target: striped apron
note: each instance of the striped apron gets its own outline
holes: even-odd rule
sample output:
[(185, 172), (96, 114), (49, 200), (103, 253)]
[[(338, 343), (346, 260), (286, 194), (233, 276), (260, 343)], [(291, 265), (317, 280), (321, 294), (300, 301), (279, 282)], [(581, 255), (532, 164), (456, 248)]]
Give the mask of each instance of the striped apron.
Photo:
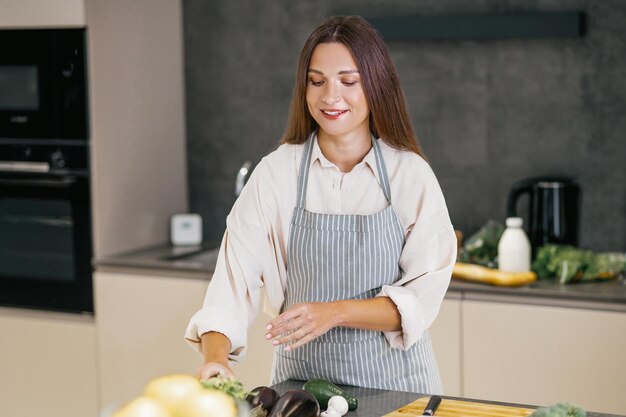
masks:
[[(400, 278), (399, 260), (404, 242), (403, 229), (391, 205), (391, 189), (379, 143), (372, 137), (378, 172), (384, 194), (389, 204), (384, 210), (371, 215), (338, 215), (313, 213), (305, 210), (305, 197), (314, 138), (310, 137), (305, 144), (298, 181), (298, 193), (290, 228), (286, 290), (284, 310), (298, 303), (371, 298), (380, 292), (382, 286), (392, 284)], [(335, 327), (320, 337), (293, 351), (285, 351), (283, 345), (276, 347), (272, 372), (272, 385), (288, 379), (305, 380), (321, 378), (337, 384), (392, 390), (433, 394), (443, 392), (428, 332), (407, 351), (391, 347), (382, 332), (342, 327)]]

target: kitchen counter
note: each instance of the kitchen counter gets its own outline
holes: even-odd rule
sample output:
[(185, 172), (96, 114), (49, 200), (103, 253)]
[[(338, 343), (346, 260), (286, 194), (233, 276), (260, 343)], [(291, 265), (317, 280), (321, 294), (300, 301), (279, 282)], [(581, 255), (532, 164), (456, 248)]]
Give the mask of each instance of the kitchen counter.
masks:
[[(341, 388), (358, 399), (359, 403), (357, 410), (346, 413), (346, 417), (380, 417), (416, 400), (424, 395), (412, 393), (382, 390), (355, 387), (341, 386)], [(273, 387), (281, 394), (290, 389), (301, 389), (304, 382), (290, 380), (277, 385)], [(452, 399), (468, 401), (476, 401), (484, 403), (504, 405), (528, 408), (537, 408), (534, 406), (478, 400), (471, 400), (453, 397), (442, 396), (443, 399)], [(587, 411), (587, 417), (616, 416), (611, 414), (604, 414), (591, 412)], [(545, 406), (552, 404), (546, 404)]]
[(503, 287), (469, 282), (453, 279), (448, 290), (448, 296), (470, 300), (510, 302), (515, 302), (527, 304), (587, 308), (601, 310), (626, 312), (626, 281), (622, 278), (599, 282), (580, 283), (563, 285), (547, 280), (540, 280), (528, 286), (516, 287)]
[[(610, 281), (562, 285), (549, 281), (538, 281), (528, 286), (518, 287), (501, 287), (457, 280), (453, 279), (450, 285), (447, 297), (474, 300), (509, 302), (544, 305), (552, 305), (614, 311), (626, 311), (626, 280), (616, 279)], [(216, 242), (208, 242), (201, 246), (181, 247), (173, 247), (166, 244), (96, 260), (94, 264), (96, 269), (121, 271), (146, 270), (154, 271), (162, 275), (196, 274), (200, 279), (209, 279), (214, 270), (220, 244)]]
[(204, 277), (209, 277), (215, 267), (219, 250), (219, 243), (209, 242), (198, 246), (173, 246), (164, 244), (106, 257), (94, 261), (94, 268), (101, 270), (120, 270), (125, 271), (138, 269), (156, 271), (162, 274), (171, 273), (202, 273)]

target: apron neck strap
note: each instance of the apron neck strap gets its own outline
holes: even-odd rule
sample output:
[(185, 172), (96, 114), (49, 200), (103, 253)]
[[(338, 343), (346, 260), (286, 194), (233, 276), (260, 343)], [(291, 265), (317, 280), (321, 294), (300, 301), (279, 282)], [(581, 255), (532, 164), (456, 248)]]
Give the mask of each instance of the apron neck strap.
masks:
[[(297, 207), (304, 209), (305, 205), (306, 195), (310, 166), (310, 162), (313, 150), (313, 145), (315, 138), (315, 131), (309, 137), (305, 143), (300, 165), (300, 169), (298, 178)], [(371, 139), (376, 161), (378, 175), (380, 180), (381, 187), (388, 203), (391, 204), (391, 196), (390, 185), (385, 164), (380, 146), (372, 134)]]
[(309, 137), (305, 143), (300, 165), (298, 180), (297, 207), (304, 209), (305, 205), (306, 192), (308, 180), (310, 163), (313, 147), (315, 132), (313, 132)]
[(388, 203), (391, 205), (391, 189), (387, 171), (380, 146), (377, 140), (376, 140), (372, 134), (372, 142), (374, 150), (375, 155), (378, 174), (383, 192)]

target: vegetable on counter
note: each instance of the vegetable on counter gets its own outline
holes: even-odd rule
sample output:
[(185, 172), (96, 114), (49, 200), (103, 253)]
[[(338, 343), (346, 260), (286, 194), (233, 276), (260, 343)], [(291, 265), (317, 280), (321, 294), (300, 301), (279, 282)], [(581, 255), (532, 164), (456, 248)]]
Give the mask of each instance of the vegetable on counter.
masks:
[(561, 284), (599, 280), (611, 279), (626, 272), (626, 253), (595, 253), (591, 251), (579, 249), (570, 245), (547, 244), (538, 249), (532, 268), (540, 278), (555, 279)]
[(532, 283), (537, 280), (537, 276), (533, 271), (523, 272), (508, 272), (497, 269), (493, 269), (478, 265), (469, 264), (460, 262), (456, 262), (454, 266), (452, 276), (457, 279), (461, 279), (478, 282), (501, 286), (520, 286)]
[(201, 382), (191, 375), (175, 374), (153, 378), (145, 387), (143, 393), (117, 410), (111, 417), (249, 417), (250, 408), (246, 402), (240, 398), (245, 398), (247, 393), (240, 382), (220, 377)]
[(201, 383), (204, 388), (215, 389), (223, 392), (237, 399), (241, 400), (245, 400), (248, 394), (248, 392), (240, 381), (233, 379), (228, 378), (221, 376), (216, 376), (203, 381)]
[(328, 402), (328, 411), (334, 411), (340, 416), (345, 415), (349, 410), (349, 405), (346, 399), (341, 396), (337, 395), (330, 398)]
[(328, 381), (320, 379), (315, 379), (306, 382), (303, 386), (303, 389), (312, 394), (317, 400), (321, 408), (324, 409), (328, 408), (329, 400), (334, 396), (341, 396), (347, 401), (350, 411), (355, 410), (358, 406), (358, 400), (354, 397), (347, 393), (337, 386)]
[(173, 413), (191, 393), (202, 390), (202, 386), (196, 378), (190, 375), (182, 374), (174, 374), (158, 377), (153, 379), (145, 386), (143, 394), (157, 401), (166, 407)]
[(261, 417), (266, 416), (270, 412), (280, 396), (278, 392), (271, 388), (264, 386), (259, 386), (248, 393), (246, 399), (252, 408), (252, 417)]
[(319, 417), (320, 413), (320, 406), (314, 396), (305, 390), (289, 390), (282, 395), (274, 405), (268, 417)]
[(460, 262), (480, 265), (491, 268), (497, 268), (498, 243), (505, 229), (503, 224), (493, 220), (488, 220), (488, 222), (484, 225), (473, 235), (468, 238), (463, 244), (459, 253), (458, 259)]
[(161, 403), (147, 396), (139, 396), (126, 404), (115, 412), (112, 417), (172, 417), (172, 415), (168, 409)]
[(223, 392), (212, 389), (203, 389), (203, 390), (195, 392), (185, 398), (185, 399), (173, 416), (196, 417), (237, 417), (239, 416), (237, 403), (233, 397)]
[(535, 410), (529, 417), (586, 417), (586, 412), (582, 408), (566, 403), (560, 403), (547, 407), (542, 407)]

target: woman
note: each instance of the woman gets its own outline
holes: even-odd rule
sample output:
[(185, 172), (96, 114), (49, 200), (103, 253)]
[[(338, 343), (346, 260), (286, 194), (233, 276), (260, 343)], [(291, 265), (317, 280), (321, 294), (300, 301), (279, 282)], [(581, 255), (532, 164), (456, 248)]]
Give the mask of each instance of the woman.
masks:
[(281, 313), (267, 324), (266, 339), (276, 347), (272, 376), (273, 384), (288, 379), (322, 378), (340, 384), (426, 393), (441, 393), (441, 384), (427, 329), (436, 316), (448, 286), (456, 253), (456, 239), (439, 185), (423, 156), (409, 121), (396, 72), (380, 34), (361, 17), (330, 17), (310, 35), (300, 55), (290, 115), (282, 145), (259, 163), (227, 219), (227, 228), (214, 274), (202, 309), (192, 318), (185, 337), (202, 351), (205, 365), (200, 370), (201, 380), (219, 374), (233, 376), (230, 365), (241, 360), (245, 354), (247, 328), (254, 320), (261, 303), (260, 290), (264, 285), (267, 296), (266, 305)]

